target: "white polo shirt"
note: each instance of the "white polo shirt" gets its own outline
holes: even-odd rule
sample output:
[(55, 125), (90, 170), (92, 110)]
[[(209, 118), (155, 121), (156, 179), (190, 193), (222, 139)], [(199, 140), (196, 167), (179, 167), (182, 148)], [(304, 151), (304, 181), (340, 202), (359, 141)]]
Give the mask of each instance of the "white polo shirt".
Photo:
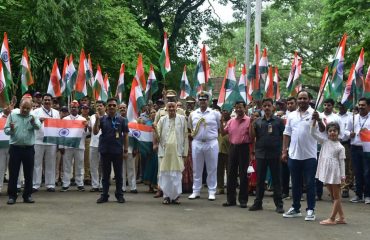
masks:
[(285, 127), (284, 134), (291, 137), (289, 148), (289, 158), (296, 160), (305, 160), (311, 158), (317, 158), (317, 142), (310, 133), (310, 127), (312, 124), (312, 114), (314, 111), (310, 106), (306, 111), (302, 113), (298, 110), (292, 112), (288, 115), (287, 122)]
[(350, 120), (353, 119), (353, 114), (350, 112), (346, 112), (346, 113), (342, 115), (338, 114), (339, 118), (340, 118), (342, 123), (344, 127), (344, 130), (341, 129), (341, 133), (343, 130), (343, 134), (342, 141), (346, 141), (350, 139), (350, 132), (352, 132), (348, 130), (348, 125)]

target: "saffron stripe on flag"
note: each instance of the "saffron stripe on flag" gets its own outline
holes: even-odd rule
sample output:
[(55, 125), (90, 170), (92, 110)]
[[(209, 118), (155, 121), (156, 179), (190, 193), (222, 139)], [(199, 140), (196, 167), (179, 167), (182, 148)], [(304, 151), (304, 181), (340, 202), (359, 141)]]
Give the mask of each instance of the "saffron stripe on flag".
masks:
[(72, 120), (54, 119), (45, 119), (44, 123), (44, 127), (59, 128), (84, 128), (83, 120)]

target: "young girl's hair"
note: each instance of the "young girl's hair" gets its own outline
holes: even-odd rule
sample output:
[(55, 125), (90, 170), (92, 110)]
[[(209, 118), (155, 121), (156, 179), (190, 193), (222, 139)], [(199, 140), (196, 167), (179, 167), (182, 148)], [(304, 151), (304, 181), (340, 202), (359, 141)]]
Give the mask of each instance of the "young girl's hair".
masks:
[(340, 128), (339, 124), (335, 122), (330, 122), (332, 123), (327, 124), (326, 129), (327, 134), (329, 132), (327, 131), (331, 128), (335, 128), (338, 132), (339, 135), (340, 131)]

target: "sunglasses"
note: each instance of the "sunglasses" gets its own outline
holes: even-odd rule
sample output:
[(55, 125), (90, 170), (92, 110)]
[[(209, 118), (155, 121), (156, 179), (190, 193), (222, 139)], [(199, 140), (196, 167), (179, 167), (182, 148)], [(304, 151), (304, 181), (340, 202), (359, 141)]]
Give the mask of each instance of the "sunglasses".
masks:
[(199, 101), (207, 101), (207, 99), (199, 99)]
[(115, 104), (108, 104), (108, 107), (117, 107), (117, 105)]

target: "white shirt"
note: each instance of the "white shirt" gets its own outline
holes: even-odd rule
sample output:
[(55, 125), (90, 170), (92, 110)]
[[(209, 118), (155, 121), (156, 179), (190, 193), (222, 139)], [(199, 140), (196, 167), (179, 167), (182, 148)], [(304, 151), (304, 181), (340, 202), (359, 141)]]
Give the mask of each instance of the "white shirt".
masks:
[(203, 113), (199, 108), (190, 113), (189, 120), (189, 127), (193, 130), (195, 130), (197, 124), (200, 119), (203, 118), (205, 119), (205, 124), (201, 122), (198, 133), (192, 138), (195, 140), (203, 141), (202, 140), (208, 141), (213, 140), (217, 140), (218, 136), (218, 130), (220, 127), (220, 122), (221, 116), (220, 112), (210, 109), (212, 108), (207, 108)]
[(317, 158), (317, 142), (310, 133), (310, 127), (312, 124), (312, 113), (315, 111), (310, 107), (303, 113), (300, 112), (299, 109), (289, 114), (287, 119), (287, 123), (285, 127), (284, 134), (290, 136), (291, 139), (289, 147), (289, 158), (296, 160), (305, 160), (311, 158)]
[[(80, 141), (80, 145), (79, 145), (78, 149), (83, 149), (84, 151), (85, 147), (85, 141), (87, 134), (88, 136), (89, 131), (87, 130), (85, 131), (84, 132)], [(62, 119), (69, 120), (81, 120), (85, 121), (87, 120), (83, 117), (79, 115), (73, 116), (74, 115), (69, 115), (65, 117)], [(73, 148), (71, 147), (64, 147), (67, 148)]]
[(350, 119), (353, 119), (353, 114), (350, 112), (346, 112), (346, 113), (342, 115), (338, 114), (339, 118), (340, 118), (342, 123), (344, 126), (344, 130), (341, 129), (341, 133), (343, 130), (343, 134), (342, 141), (345, 141), (349, 140), (350, 136), (350, 132), (352, 132), (347, 129), (348, 127), (348, 126)]
[[(33, 115), (38, 117), (39, 118), (45, 118), (60, 119), (60, 116), (58, 111), (52, 108), (49, 111), (42, 106), (42, 107), (33, 110)], [(42, 145), (56, 145), (52, 143), (47, 143), (43, 142), (44, 134), (44, 122), (42, 122), (41, 128), (37, 130), (35, 130), (35, 144)]]
[(370, 114), (368, 113), (367, 115), (363, 117), (358, 114), (357, 113), (354, 117), (354, 124), (353, 122), (353, 118), (349, 118), (349, 120), (347, 130), (351, 132), (353, 131), (355, 133), (355, 137), (351, 139), (351, 145), (360, 146), (362, 146), (362, 141), (360, 140), (359, 133), (361, 129), (365, 128), (370, 129)]
[[(95, 134), (91, 133), (90, 147), (94, 147), (98, 148), (99, 146), (99, 138), (101, 134), (101, 129), (99, 129), (99, 131), (97, 135), (93, 135)], [(90, 116), (89, 124), (89, 128), (90, 126), (92, 130), (96, 121), (96, 115), (94, 114)]]
[(334, 113), (329, 114), (331, 115), (326, 115), (324, 112), (320, 114), (320, 118), (322, 118), (322, 120), (326, 128), (326, 125), (332, 122), (338, 123), (340, 127), (340, 133), (338, 137), (342, 140), (344, 138), (345, 134), (345, 126), (342, 121), (338, 114)]

